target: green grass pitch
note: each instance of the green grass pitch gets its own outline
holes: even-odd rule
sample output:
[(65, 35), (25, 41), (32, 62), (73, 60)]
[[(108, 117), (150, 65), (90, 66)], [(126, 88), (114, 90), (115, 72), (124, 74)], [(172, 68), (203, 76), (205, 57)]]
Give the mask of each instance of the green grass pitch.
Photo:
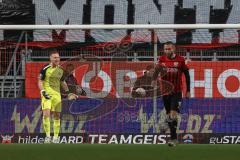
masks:
[(180, 144), (172, 149), (166, 145), (111, 145), (89, 144), (0, 144), (0, 159), (3, 160), (236, 160), (240, 158), (239, 154), (240, 152), (240, 145), (214, 145), (192, 144)]

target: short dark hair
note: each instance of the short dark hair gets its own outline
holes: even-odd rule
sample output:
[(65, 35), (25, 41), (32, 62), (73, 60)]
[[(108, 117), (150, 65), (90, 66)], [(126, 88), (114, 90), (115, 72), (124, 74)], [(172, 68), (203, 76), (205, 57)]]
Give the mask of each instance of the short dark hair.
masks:
[(165, 45), (174, 45), (176, 44), (171, 41), (168, 41), (163, 44)]
[(53, 55), (51, 54), (59, 53), (57, 49), (52, 49), (50, 50), (49, 51), (49, 56)]

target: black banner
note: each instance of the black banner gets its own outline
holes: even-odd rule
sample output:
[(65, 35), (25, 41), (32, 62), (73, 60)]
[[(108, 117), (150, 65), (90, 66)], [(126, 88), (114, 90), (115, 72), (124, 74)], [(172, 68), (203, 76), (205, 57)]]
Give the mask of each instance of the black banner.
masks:
[[(25, 25), (30, 24), (35, 24), (35, 7), (32, 3), (32, 0), (20, 0), (16, 1), (10, 0), (6, 0), (2, 2), (4, 3), (0, 3), (0, 25), (17, 25), (21, 24)], [(12, 41), (17, 41), (22, 31), (4, 30), (3, 35), (5, 40)], [(33, 35), (32, 31), (29, 31), (28, 33), (28, 37), (29, 39), (33, 39)]]

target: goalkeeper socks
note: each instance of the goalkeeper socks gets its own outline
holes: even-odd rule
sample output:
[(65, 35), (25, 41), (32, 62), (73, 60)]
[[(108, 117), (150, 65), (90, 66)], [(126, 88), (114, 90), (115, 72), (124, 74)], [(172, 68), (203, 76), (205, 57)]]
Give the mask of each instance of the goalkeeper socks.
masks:
[(58, 138), (60, 129), (60, 119), (54, 119), (54, 124), (53, 125), (54, 129), (53, 127), (54, 131), (54, 138)]
[(47, 137), (50, 137), (50, 118), (48, 117), (43, 116), (43, 127)]

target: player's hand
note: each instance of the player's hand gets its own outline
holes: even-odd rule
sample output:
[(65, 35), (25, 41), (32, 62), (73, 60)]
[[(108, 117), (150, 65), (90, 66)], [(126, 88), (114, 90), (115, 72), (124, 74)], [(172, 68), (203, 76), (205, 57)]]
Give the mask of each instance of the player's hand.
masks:
[(46, 99), (51, 99), (51, 97), (45, 90), (41, 90), (41, 95)]
[(186, 98), (190, 98), (191, 96), (190, 92), (188, 90), (186, 93)]
[(146, 90), (143, 88), (138, 88), (137, 87), (136, 92), (143, 97), (146, 96)]
[(68, 93), (67, 99), (70, 100), (76, 100), (78, 97), (79, 96), (73, 93)]
[(77, 96), (78, 95), (86, 96), (86, 92), (79, 86), (77, 84), (76, 89)]

